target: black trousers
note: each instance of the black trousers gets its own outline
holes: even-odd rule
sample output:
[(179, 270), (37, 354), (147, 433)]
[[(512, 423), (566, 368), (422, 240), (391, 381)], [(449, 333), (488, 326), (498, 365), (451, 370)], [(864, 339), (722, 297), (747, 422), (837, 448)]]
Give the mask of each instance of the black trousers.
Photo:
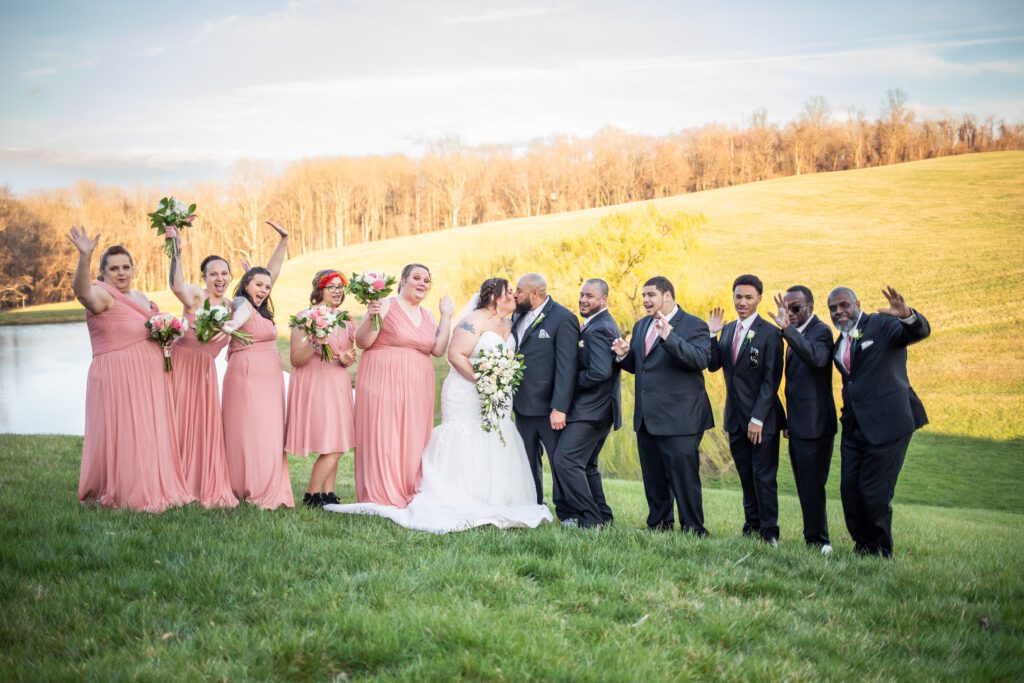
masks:
[(833, 452), (834, 434), (814, 439), (789, 438), (789, 454), (802, 512), (804, 538), (808, 545), (823, 545), (830, 544), (827, 517), (825, 487), (828, 479)]
[[(547, 452), (549, 460), (555, 452), (561, 432), (551, 429), (549, 416), (529, 416), (514, 412), (516, 427), (523, 441), (534, 480), (538, 504), (543, 504), (543, 474), (542, 453)], [(557, 503), (561, 498), (560, 486), (557, 475), (552, 466), (552, 489), (553, 499), (556, 503), (556, 513), (560, 519), (569, 516), (567, 511), (558, 509)]]
[(878, 445), (869, 444), (852, 415), (844, 421), (840, 446), (841, 456), (841, 496), (846, 524), (854, 543), (856, 552), (891, 557), (893, 553), (892, 525), (892, 501), (898, 477), (902, 467), (912, 434)]
[(699, 472), (699, 446), (704, 433), (691, 435), (653, 436), (642, 422), (636, 433), (643, 481), (649, 509), (647, 523), (650, 528), (671, 529), (674, 523), (673, 510), (673, 498), (677, 506), (681, 530), (703, 536), (709, 534), (704, 526), (701, 482)]
[(730, 450), (741, 481), (745, 522), (743, 528), (744, 535), (759, 534), (763, 540), (779, 539), (778, 514), (777, 475), (779, 455), (779, 434), (762, 434), (762, 442), (755, 445), (748, 438), (746, 432), (729, 433)]
[(612, 426), (611, 420), (570, 422), (560, 433), (555, 453), (551, 458), (552, 469), (557, 475), (559, 493), (556, 498), (553, 494), (556, 511), (560, 510), (559, 519), (576, 518), (582, 528), (613, 522), (613, 514), (605, 499), (600, 472), (598, 468), (598, 457)]

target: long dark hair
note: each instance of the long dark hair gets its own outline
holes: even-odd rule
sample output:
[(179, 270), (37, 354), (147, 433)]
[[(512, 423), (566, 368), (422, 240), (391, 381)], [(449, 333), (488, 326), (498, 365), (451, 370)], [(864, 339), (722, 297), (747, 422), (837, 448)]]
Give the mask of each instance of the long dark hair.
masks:
[[(319, 285), (326, 276), (331, 275), (331, 279), (337, 278), (341, 279), (343, 285), (347, 285), (347, 278), (341, 273), (334, 269), (325, 269), (317, 272), (312, 281), (313, 288), (310, 297), (310, 304), (315, 305), (320, 304), (323, 300), (323, 288)], [(341, 301), (343, 304), (345, 297), (346, 291), (343, 288)]]
[(508, 280), (501, 278), (489, 278), (482, 283), (479, 291), (476, 309), (482, 309), (487, 308), (495, 302), (498, 298), (506, 293), (510, 288)]
[(260, 315), (269, 320), (273, 321), (274, 317), (274, 310), (270, 295), (268, 295), (261, 305), (257, 307), (247, 292), (247, 287), (254, 276), (260, 274), (272, 277), (270, 272), (265, 268), (256, 266), (251, 268), (245, 272), (236, 288), (234, 295), (235, 298), (244, 297)]
[(112, 245), (105, 250), (101, 256), (99, 266), (100, 272), (97, 279), (100, 281), (104, 280), (103, 276), (109, 257), (115, 255), (124, 255), (128, 257), (130, 265), (134, 268), (134, 262), (132, 256), (124, 246), (120, 245)]

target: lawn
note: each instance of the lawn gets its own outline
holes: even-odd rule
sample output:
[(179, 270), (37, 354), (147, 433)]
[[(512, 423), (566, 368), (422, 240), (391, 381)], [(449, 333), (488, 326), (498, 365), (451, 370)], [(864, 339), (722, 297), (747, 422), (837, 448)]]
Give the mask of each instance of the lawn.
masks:
[[(710, 540), (645, 532), (642, 487), (636, 482), (610, 481), (606, 488), (618, 522), (600, 533), (547, 526), (535, 531), (478, 530), (442, 537), (406, 531), (384, 520), (342, 516), (301, 509), (268, 513), (257, 510), (209, 511), (193, 506), (158, 515), (80, 507), (74, 500), (81, 438), (0, 435), (0, 535), (0, 591), (4, 601), (0, 626), (0, 675), (5, 680), (246, 679), (269, 680), (406, 679), (568, 680), (795, 679), (1015, 680), (1024, 656), (1024, 520), (1017, 491), (963, 490), (963, 509), (909, 503), (911, 476), (901, 479), (895, 514), (896, 559), (892, 562), (853, 556), (834, 495), (829, 507), (837, 550), (825, 559), (800, 543), (797, 499), (784, 494), (779, 502), (783, 542), (777, 550), (740, 536), (740, 495), (730, 488), (705, 492)], [(291, 459), (295, 494), (302, 492), (310, 462)], [(339, 476), (341, 497), (353, 499), (350, 459)], [(1017, 513), (985, 509), (990, 501)]]

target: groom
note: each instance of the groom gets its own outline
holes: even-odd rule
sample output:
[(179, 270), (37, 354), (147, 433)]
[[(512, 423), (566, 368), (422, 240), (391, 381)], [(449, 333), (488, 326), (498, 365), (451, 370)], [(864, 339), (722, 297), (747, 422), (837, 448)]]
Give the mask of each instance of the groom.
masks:
[[(536, 487), (537, 503), (543, 503), (541, 451), (546, 451), (550, 460), (555, 452), (561, 430), (565, 428), (575, 386), (580, 329), (575, 315), (548, 297), (545, 280), (540, 274), (530, 273), (520, 277), (515, 290), (516, 310), (513, 316), (513, 332), (519, 353), (523, 355), (525, 367), (521, 384), (514, 396), (513, 407), (516, 426), (523, 440)], [(562, 500), (557, 474), (552, 470), (553, 497), (556, 502)], [(564, 510), (558, 510), (556, 505), (556, 512), (560, 519), (573, 516)]]

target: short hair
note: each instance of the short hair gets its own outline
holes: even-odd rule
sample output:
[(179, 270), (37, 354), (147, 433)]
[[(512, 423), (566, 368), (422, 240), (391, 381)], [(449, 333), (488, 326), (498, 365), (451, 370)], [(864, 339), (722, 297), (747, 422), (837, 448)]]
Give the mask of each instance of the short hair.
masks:
[(735, 291), (736, 287), (742, 285), (753, 286), (759, 295), (763, 295), (763, 283), (756, 275), (750, 274), (744, 274), (736, 278), (733, 283), (732, 289)]
[(807, 303), (812, 304), (814, 303), (813, 295), (811, 291), (808, 287), (801, 285), (795, 285), (786, 289), (787, 293), (801, 293), (805, 296)]
[(828, 300), (831, 300), (836, 294), (843, 293), (848, 294), (853, 301), (858, 301), (857, 297), (853, 290), (844, 286), (840, 286), (833, 289), (828, 296)]
[(654, 286), (659, 292), (663, 294), (666, 292), (670, 293), (675, 300), (675, 292), (673, 284), (665, 276), (655, 276), (650, 278), (644, 283), (643, 287)]
[(598, 278), (592, 278), (583, 282), (584, 286), (589, 285), (593, 285), (597, 286), (602, 296), (608, 296), (610, 291), (607, 282), (602, 279)]

